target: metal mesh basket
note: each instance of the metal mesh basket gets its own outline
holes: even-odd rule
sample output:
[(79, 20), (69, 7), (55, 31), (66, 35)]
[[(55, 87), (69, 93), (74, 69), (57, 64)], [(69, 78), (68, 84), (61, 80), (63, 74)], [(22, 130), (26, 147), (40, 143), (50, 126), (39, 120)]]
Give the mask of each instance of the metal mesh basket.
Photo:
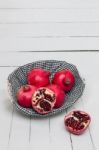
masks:
[[(65, 110), (69, 107), (73, 105), (80, 97), (82, 94), (84, 90), (85, 85), (81, 77), (80, 76), (78, 71), (76, 67), (72, 64), (70, 64), (64, 61), (52, 60), (46, 60), (44, 61), (38, 61), (30, 63), (20, 67), (11, 73), (8, 77), (8, 89), (12, 102), (17, 109), (26, 114), (35, 117), (45, 117), (53, 115), (60, 113)], [(66, 68), (70, 69), (73, 73), (75, 77), (75, 84), (71, 91), (67, 93), (66, 92), (65, 101), (63, 105), (63, 106), (57, 109), (53, 109), (53, 111), (48, 114), (44, 115), (41, 115), (36, 112), (32, 109), (28, 108), (24, 108), (20, 106), (17, 102), (16, 95), (17, 90), (23, 85), (27, 84), (27, 72), (34, 68), (42, 68), (47, 70), (51, 72), (50, 80), (52, 80), (53, 77), (55, 73), (56, 72), (60, 70), (66, 69)]]

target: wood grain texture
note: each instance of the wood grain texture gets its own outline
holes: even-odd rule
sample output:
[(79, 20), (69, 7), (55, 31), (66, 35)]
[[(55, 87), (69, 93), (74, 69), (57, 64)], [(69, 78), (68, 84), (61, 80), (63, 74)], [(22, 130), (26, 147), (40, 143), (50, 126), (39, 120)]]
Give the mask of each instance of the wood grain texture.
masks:
[(98, 8), (99, 6), (99, 2), (91, 0), (84, 1), (75, 0), (75, 3), (73, 0), (69, 1), (59, 0), (58, 1), (54, 0), (55, 1), (43, 0), (42, 2), (39, 0), (32, 0), (34, 1), (28, 0), (30, 1), (25, 0), (23, 6), (23, 0), (19, 1), (14, 0), (14, 3), (10, 0), (5, 0), (0, 2), (0, 51), (43, 51), (50, 50), (48, 51), (59, 50), (89, 50), (87, 49), (94, 50), (99, 50), (99, 32), (98, 28), (99, 24), (99, 12)]

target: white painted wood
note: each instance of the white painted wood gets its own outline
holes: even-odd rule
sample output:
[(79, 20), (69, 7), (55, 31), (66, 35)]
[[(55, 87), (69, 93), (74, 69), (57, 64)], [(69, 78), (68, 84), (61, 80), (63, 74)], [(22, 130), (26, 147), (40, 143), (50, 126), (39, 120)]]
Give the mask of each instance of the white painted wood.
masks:
[(12, 115), (12, 107), (10, 101), (9, 101), (5, 91), (3, 89), (1, 90), (0, 88), (0, 148), (2, 148), (2, 150), (6, 150), (8, 148), (9, 142), (10, 133), (11, 129), (10, 130), (11, 125)]
[(27, 10), (21, 9), (16, 10), (18, 9), (12, 10), (14, 9), (7, 9), (5, 12), (5, 9), (1, 9), (0, 12), (0, 21), (1, 25), (3, 23), (9, 23), (7, 24), (12, 23), (12, 24), (15, 23), (19, 23), (17, 24), (23, 23), (21, 24), (26, 23), (31, 23), (44, 22), (42, 23), (49, 22), (47, 23), (52, 22), (67, 22), (65, 23), (72, 22), (70, 23), (75, 22), (99, 22), (99, 10), (97, 9), (87, 9), (83, 10), (77, 9), (61, 9), (57, 10), (53, 9), (52, 10), (46, 9), (48, 10), (44, 9), (37, 10), (35, 9), (31, 9)]
[[(86, 149), (87, 146), (90, 150), (95, 150), (93, 146), (93, 143), (92, 143), (89, 131), (89, 127), (85, 132), (85, 133), (79, 136), (76, 136), (72, 134), (70, 135), (71, 137), (72, 142), (73, 146), (73, 150), (81, 150)], [(75, 102), (75, 105), (68, 110), (68, 112), (75, 110), (81, 110), (87, 112), (87, 111), (88, 110), (84, 109), (82, 100), (84, 99), (83, 95), (76, 104)], [(85, 95), (87, 95), (86, 90), (84, 92)]]
[[(69, 150), (73, 149), (74, 150), (84, 150), (82, 149), (98, 150), (99, 148), (98, 135), (99, 130), (98, 125), (98, 116), (97, 118), (98, 112), (98, 84), (99, 76), (98, 69), (97, 69), (99, 65), (99, 53), (91, 52), (80, 53), (67, 52), (69, 53), (63, 52), (55, 52), (57, 53), (52, 52), (48, 53), (49, 52), (39, 53), (18, 53), (12, 52), (14, 53), (0, 53), (0, 67), (1, 77), (0, 86), (1, 92), (3, 88), (3, 90), (0, 95), (1, 95), (0, 108), (0, 115), (2, 119), (0, 123), (0, 148), (2, 145), (2, 150), (6, 150), (9, 141), (9, 150), (23, 149), (32, 149), (37, 150), (41, 148), (42, 149), (46, 149), (44, 148), (48, 147), (48, 149), (54, 148), (53, 149), (57, 148), (58, 149), (62, 148), (64, 150), (67, 148)], [(6, 89), (5, 84), (6, 78), (11, 71), (16, 67), (10, 67), (13, 66), (22, 65), (28, 62), (30, 62), (34, 60), (38, 60), (40, 59), (53, 59), (64, 60), (71, 63), (75, 64), (80, 72), (81, 76), (85, 78), (86, 82), (86, 86), (84, 94), (82, 98), (75, 105), (68, 110), (69, 111), (73, 110), (74, 108), (79, 109), (89, 112), (92, 117), (92, 121), (90, 125), (90, 133), (88, 129), (83, 135), (79, 136), (69, 135), (69, 133), (65, 130), (64, 126), (63, 121), (65, 114), (65, 113), (61, 114), (61, 115), (48, 119), (31, 119), (31, 124), (30, 122), (30, 118), (28, 118), (21, 114), (16, 111), (14, 111), (13, 117), (12, 114), (12, 110), (11, 105), (6, 107), (9, 107), (9, 109), (5, 107), (5, 103), (7, 104), (8, 101), (6, 93), (4, 91)], [(10, 134), (10, 141), (9, 138), (9, 131), (11, 131)], [(7, 124), (8, 126), (5, 125)], [(3, 131), (2, 129), (3, 126)], [(72, 144), (71, 142), (72, 139)]]
[(17, 114), (15, 109), (14, 111), (12, 123), (12, 125), (11, 136), (9, 142), (9, 149), (11, 150), (15, 150), (20, 149), (18, 150), (24, 149), (28, 149), (29, 147), (29, 132), (30, 122), (30, 118), (26, 117), (27, 116), (22, 115), (19, 113), (17, 111)]
[(82, 37), (99, 37), (99, 32), (98, 27), (99, 29), (99, 24), (95, 23), (96, 24), (90, 24), (90, 26), (86, 23), (80, 23), (82, 24), (76, 23), (60, 24), (50, 23), (52, 24), (47, 23), (45, 24), (0, 24), (0, 40), (5, 38), (19, 38), (21, 41), (21, 38), (53, 38), (64, 38), (69, 37), (73, 38)]
[(2, 150), (6, 150), (8, 148), (10, 135), (11, 128), (12, 124), (11, 125), (12, 120), (12, 116), (13, 108), (8, 97), (8, 94), (6, 90), (6, 79), (8, 75), (13, 69), (9, 68), (8, 69), (4, 68), (0, 68), (0, 79), (1, 77), (0, 84), (0, 148), (2, 148)]
[(51, 38), (50, 37), (48, 38), (45, 37), (41, 38), (11, 38), (7, 37), (9, 38), (1, 38), (0, 41), (0, 51), (30, 51), (38, 51), (45, 50), (43, 51), (50, 50), (48, 51), (59, 50), (99, 50), (99, 39), (98, 37), (94, 38), (96, 37), (89, 37), (89, 38), (87, 37), (83, 38), (85, 37), (80, 38), (78, 37), (74, 38), (76, 37), (67, 37), (63, 38), (65, 37), (54, 38), (55, 37)]
[(24, 2), (23, 4), (23, 0), (14, 0), (13, 2), (10, 0), (2, 0), (4, 1), (0, 1), (0, 8), (37, 8), (35, 7), (40, 8), (80, 8), (78, 9), (85, 8), (98, 8), (99, 6), (99, 1), (97, 0), (93, 1), (95, 0), (89, 0), (91, 1), (87, 0), (81, 1), (77, 0), (73, 1), (74, 0), (66, 0), (68, 1), (62, 0), (41, 0), (43, 1), (37, 0), (28, 0), (30, 1), (24, 0)]
[(0, 65), (3, 66), (18, 66), (26, 64), (34, 61), (41, 60), (47, 60), (51, 59), (62, 60), (66, 61), (70, 63), (74, 63), (79, 69), (82, 68), (82, 76), (88, 75), (92, 74), (91, 73), (87, 71), (88, 67), (86, 67), (86, 63), (89, 67), (91, 65), (89, 64), (95, 63), (97, 66), (98, 62), (99, 54), (98, 52), (94, 53), (96, 52), (38, 52), (40, 53), (36, 52), (24, 52), (26, 53), (22, 52), (18, 53), (19, 52), (4, 52), (0, 53)]
[[(59, 52), (42, 52), (44, 53), (36, 52), (31, 53), (23, 51), (33, 51), (74, 50), (99, 50), (99, 7), (99, 0), (85, 0), (81, 1), (77, 0), (37, 0), (19, 0), (4, 0), (0, 2), (0, 78), (1, 76), (0, 85), (0, 98), (1, 96), (0, 105), (0, 147), (3, 150), (20, 150), (24, 149), (37, 150), (53, 149), (62, 150), (68, 149), (69, 150), (82, 150), (86, 149), (93, 150), (99, 150), (98, 134), (99, 132), (99, 123), (98, 115), (99, 111), (98, 106), (98, 93), (99, 73), (98, 69), (99, 63), (99, 53), (93, 53), (85, 52), (87, 53)], [(78, 68), (81, 74), (86, 80), (86, 88), (83, 97), (72, 107), (68, 111), (75, 109), (81, 109), (86, 111), (90, 113), (92, 117), (92, 122), (88, 130), (81, 136), (75, 136), (70, 134), (65, 130), (63, 120), (66, 113), (60, 115), (55, 117), (44, 119), (31, 119), (21, 114), (13, 108), (9, 100), (6, 87), (6, 81), (8, 74), (12, 72), (16, 67), (31, 62), (38, 60), (44, 60), (46, 59), (51, 59), (64, 60), (71, 63), (75, 64)], [(19, 54), (18, 51), (22, 51)]]
[(62, 114), (57, 116), (54, 118), (55, 117), (50, 118), (50, 149), (55, 149), (59, 150), (61, 149), (66, 150), (64, 149), (72, 150), (72, 144), (70, 138), (70, 134), (67, 132), (66, 131), (64, 124), (64, 117), (66, 113), (65, 112), (63, 113)]
[(48, 118), (42, 119), (35, 119), (31, 118), (31, 129), (30, 144), (30, 150), (34, 149), (35, 150), (41, 150), (39, 149), (43, 150), (47, 150), (46, 149), (50, 150), (50, 149), (49, 145), (50, 147), (50, 144), (49, 131), (50, 133), (49, 128), (49, 120)]

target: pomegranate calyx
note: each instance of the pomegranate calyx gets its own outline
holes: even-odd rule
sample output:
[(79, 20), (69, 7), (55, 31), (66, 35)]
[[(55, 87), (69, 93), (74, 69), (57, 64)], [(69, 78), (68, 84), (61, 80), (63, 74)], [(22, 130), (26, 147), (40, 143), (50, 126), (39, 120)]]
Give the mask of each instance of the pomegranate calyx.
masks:
[(71, 81), (68, 77), (64, 82), (65, 85), (69, 85), (71, 82)]
[(30, 91), (30, 89), (31, 89), (29, 85), (24, 85), (23, 87), (23, 91), (26, 92)]

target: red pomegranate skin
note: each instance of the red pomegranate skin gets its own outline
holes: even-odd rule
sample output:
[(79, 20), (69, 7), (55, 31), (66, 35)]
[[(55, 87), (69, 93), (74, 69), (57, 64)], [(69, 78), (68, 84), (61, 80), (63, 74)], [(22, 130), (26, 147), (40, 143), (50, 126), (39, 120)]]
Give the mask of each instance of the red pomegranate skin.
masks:
[[(67, 114), (64, 119), (65, 128), (70, 132), (76, 135), (80, 135), (84, 133), (84, 132), (88, 127), (91, 121), (91, 118), (89, 114), (83, 111), (77, 110), (73, 111)], [(77, 116), (75, 121), (75, 119), (73, 120), (74, 119), (70, 117), (74, 116), (73, 113), (75, 112), (77, 112), (75, 113), (79, 112), (84, 115), (86, 116), (83, 117), (79, 115), (80, 120), (78, 122), (77, 120)], [(71, 125), (66, 125), (68, 124), (73, 124)], [(66, 122), (67, 120), (67, 124)]]
[(57, 85), (53, 84), (50, 85), (46, 87), (48, 88), (54, 92), (56, 97), (56, 102), (54, 108), (56, 108), (56, 109), (61, 107), (64, 103), (65, 98), (65, 94), (63, 90)]
[(29, 72), (28, 72), (27, 76), (28, 84), (33, 85), (39, 88), (42, 87), (47, 86), (50, 82), (49, 75), (50, 77), (50, 72), (41, 68), (36, 68), (34, 69), (33, 69)]
[(17, 91), (17, 95), (15, 96), (17, 96), (17, 100), (20, 106), (27, 108), (30, 108), (32, 106), (31, 101), (33, 93), (35, 92), (37, 88), (34, 86), (28, 85), (24, 85), (26, 86), (21, 86), (21, 88)]
[(67, 92), (71, 90), (74, 85), (75, 81), (75, 78), (73, 74), (69, 69), (64, 69), (66, 70), (59, 71), (55, 73), (52, 83), (55, 84), (56, 84), (62, 88), (63, 90)]

